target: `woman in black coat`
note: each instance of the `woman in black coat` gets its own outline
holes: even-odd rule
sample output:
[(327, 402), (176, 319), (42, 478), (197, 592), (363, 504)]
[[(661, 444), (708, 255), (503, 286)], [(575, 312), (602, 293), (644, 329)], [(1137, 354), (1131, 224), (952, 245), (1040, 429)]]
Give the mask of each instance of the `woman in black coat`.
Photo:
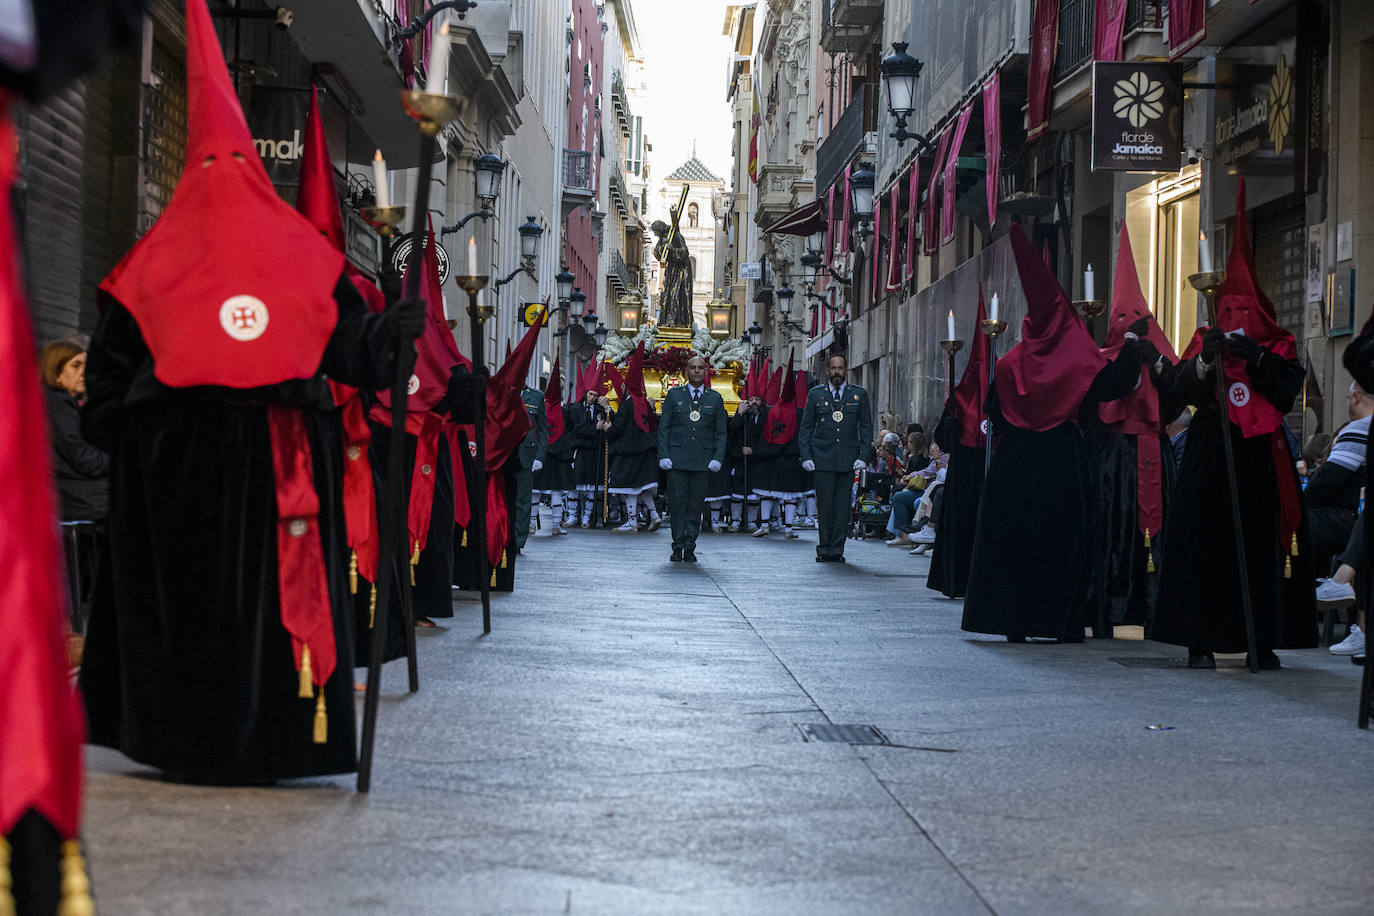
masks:
[(53, 465), (63, 521), (102, 520), (108, 513), (108, 501), (110, 460), (108, 455), (85, 439), (80, 430), (80, 400), (85, 394), (86, 351), (74, 342), (63, 340), (48, 344), (41, 355), (41, 368), (46, 388), (48, 421), (54, 457)]

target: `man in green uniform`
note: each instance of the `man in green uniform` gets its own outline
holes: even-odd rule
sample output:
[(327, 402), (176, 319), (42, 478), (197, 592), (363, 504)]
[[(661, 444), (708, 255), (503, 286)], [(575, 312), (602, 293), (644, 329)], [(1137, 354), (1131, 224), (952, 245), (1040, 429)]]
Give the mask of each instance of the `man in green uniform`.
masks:
[(531, 427), (514, 456), (514, 465), (516, 496), (513, 523), (517, 547), (523, 549), (530, 533), (533, 479), (534, 472), (542, 468), (548, 443), (549, 429), (544, 394), (536, 388), (525, 387), (520, 394), (530, 420)]
[(827, 369), (828, 383), (810, 390), (798, 435), (803, 469), (814, 472), (819, 524), (816, 562), (844, 562), (843, 553), (849, 516), (851, 486), (854, 472), (865, 467), (861, 455), (871, 438), (872, 422), (870, 402), (866, 391), (859, 386), (846, 384), (847, 359), (839, 355), (830, 357)]
[(696, 562), (695, 547), (700, 528), (709, 475), (720, 470), (724, 459), (727, 437), (727, 416), (723, 398), (706, 384), (707, 362), (702, 356), (693, 356), (686, 365), (688, 385), (671, 388), (664, 401), (658, 431), (659, 466), (668, 472), (668, 499), (672, 536), (671, 561)]

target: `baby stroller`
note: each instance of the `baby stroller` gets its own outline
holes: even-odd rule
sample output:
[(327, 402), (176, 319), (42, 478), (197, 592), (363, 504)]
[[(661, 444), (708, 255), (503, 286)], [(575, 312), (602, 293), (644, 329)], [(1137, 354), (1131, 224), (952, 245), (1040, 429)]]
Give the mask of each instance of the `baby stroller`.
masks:
[(893, 475), (866, 469), (855, 473), (852, 489), (851, 520), (851, 536), (858, 539), (877, 537), (886, 539), (886, 529), (891, 511), (891, 497), (894, 485)]

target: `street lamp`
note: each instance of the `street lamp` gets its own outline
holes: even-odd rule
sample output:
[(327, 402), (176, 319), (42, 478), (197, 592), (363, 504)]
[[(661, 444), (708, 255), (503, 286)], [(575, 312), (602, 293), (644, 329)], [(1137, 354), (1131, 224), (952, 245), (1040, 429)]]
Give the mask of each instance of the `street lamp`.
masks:
[(522, 263), (504, 278), (497, 279), (494, 285), (498, 289), (512, 281), (520, 273), (525, 273), (537, 282), (538, 278), (535, 272), (537, 262), (539, 242), (544, 230), (542, 226), (536, 222), (534, 216), (529, 216), (526, 223), (521, 225), (518, 230), (520, 236), (521, 256)]
[(876, 176), (870, 163), (859, 163), (859, 170), (851, 174), (850, 181), (851, 205), (853, 214), (861, 221), (866, 222), (871, 220), (874, 212), (874, 193)]
[(775, 294), (777, 301), (780, 314), (785, 319), (789, 317), (791, 306), (795, 293), (787, 284), (777, 290)]
[(480, 218), (484, 221), (489, 220), (494, 212), (494, 204), (500, 193), (503, 175), (506, 163), (496, 156), (489, 153), (480, 157), (474, 162), (475, 184), (475, 196), (479, 203), (479, 209), (467, 215), (452, 225), (440, 227), (440, 237), (458, 231), (474, 218)]
[(598, 324), (593, 334), (597, 347), (600, 348), (604, 346), (608, 336), (609, 332), (604, 324)]
[(813, 252), (809, 252), (802, 256), (800, 260), (803, 270), (803, 277), (808, 289), (816, 282), (818, 270), (823, 263), (823, 259), (820, 255)]
[(914, 108), (915, 85), (923, 67), (923, 63), (905, 52), (909, 44), (905, 42), (893, 42), (893, 53), (881, 62), (880, 71), (887, 90), (888, 111), (896, 120), (896, 130), (890, 134), (900, 148), (908, 138), (917, 140), (920, 148), (924, 149), (930, 145), (926, 137), (906, 130), (907, 119), (912, 115)]
[(810, 235), (808, 239), (808, 251), (818, 255), (823, 256), (826, 242), (826, 227), (823, 225)]
[(761, 345), (763, 335), (763, 331), (756, 321), (750, 327), (747, 332), (749, 341), (752, 347), (756, 349)]
[[(568, 298), (570, 309), (570, 315), (573, 320), (584, 320), (586, 300), (586, 296), (578, 286), (571, 293)], [(589, 333), (591, 329), (589, 326)]]
[(582, 320), (586, 331), (589, 335), (593, 333), (598, 324), (598, 318), (595, 311), (583, 313)]
[[(560, 304), (566, 304), (570, 302), (572, 294), (575, 277), (568, 269), (566, 265), (563, 265), (559, 273), (555, 277), (557, 296)], [(585, 295), (582, 300), (585, 302)]]

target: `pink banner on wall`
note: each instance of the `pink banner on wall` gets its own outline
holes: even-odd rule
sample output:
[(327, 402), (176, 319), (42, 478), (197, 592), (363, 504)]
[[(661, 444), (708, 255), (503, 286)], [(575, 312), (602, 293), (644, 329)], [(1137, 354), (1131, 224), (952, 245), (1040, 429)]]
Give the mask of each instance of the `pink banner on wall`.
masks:
[(937, 214), (939, 209), (936, 200), (937, 184), (943, 168), (950, 134), (947, 132), (940, 137), (926, 192), (926, 203), (923, 217), (922, 248), (923, 254), (930, 256), (937, 254), (938, 250), (937, 236), (938, 232)]
[(899, 216), (902, 179), (898, 178), (891, 187), (889, 208), (890, 238), (888, 265), (888, 275), (886, 287), (888, 291), (899, 289), (903, 284), (902, 267), (902, 255), (906, 246), (900, 235), (901, 226)]
[(944, 167), (944, 178), (941, 227), (941, 244), (948, 244), (955, 238), (956, 222), (955, 197), (957, 189), (957, 166), (959, 155), (973, 112), (973, 105), (970, 104), (963, 109), (958, 117)]
[(1123, 45), (1127, 4), (1128, 0), (1094, 0), (1094, 60), (1103, 61), (1120, 61), (1123, 57)]
[(832, 265), (834, 254), (835, 210), (835, 197), (837, 183), (831, 185), (827, 192), (826, 224), (827, 228), (825, 247), (823, 254), (825, 270), (829, 271)]
[(850, 177), (853, 166), (851, 162), (845, 169), (842, 188), (843, 200), (842, 205), (844, 214), (842, 224), (842, 237), (841, 242), (842, 250), (846, 252), (850, 251), (851, 240), (850, 235), (851, 206)]
[(1028, 72), (1028, 122), (1027, 139), (1034, 139), (1048, 129), (1051, 106), (1052, 82), (1054, 63), (1057, 50), (1057, 36), (1060, 5), (1059, 0), (1037, 0), (1033, 14), (1030, 57)]
[(874, 194), (873, 231), (869, 254), (869, 259), (871, 266), (871, 279), (872, 301), (876, 303), (882, 291), (881, 282), (881, 270), (880, 241), (882, 222), (883, 202), (881, 194)]
[(990, 79), (983, 87), (983, 101), (984, 137), (986, 164), (986, 190), (987, 210), (989, 225), (994, 225), (997, 219), (998, 179), (1000, 172), (1001, 134), (1000, 103), (1000, 71), (994, 71)]
[(917, 227), (920, 218), (919, 193), (920, 159), (918, 155), (912, 162), (909, 177), (909, 205), (907, 225), (907, 235), (905, 277), (909, 278), (915, 275)]
[(1169, 0), (1168, 11), (1168, 40), (1171, 60), (1180, 56), (1201, 42), (1206, 36), (1206, 10), (1207, 0)]

